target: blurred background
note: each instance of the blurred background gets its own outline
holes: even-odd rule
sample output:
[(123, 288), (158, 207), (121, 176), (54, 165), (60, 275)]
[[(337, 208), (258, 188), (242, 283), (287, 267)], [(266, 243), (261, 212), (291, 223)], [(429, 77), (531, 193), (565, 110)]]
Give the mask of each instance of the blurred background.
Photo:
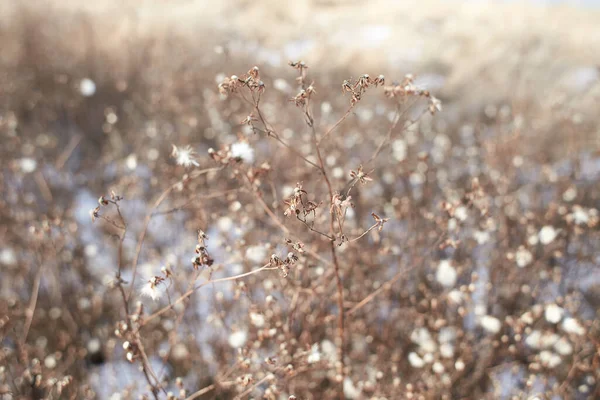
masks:
[[(600, 246), (597, 219), (600, 195), (600, 1), (440, 1), (346, 0), (98, 1), (33, 1), (0, 3), (0, 283), (0, 393), (3, 398), (61, 398), (62, 386), (70, 398), (151, 398), (143, 373), (127, 361), (113, 330), (123, 316), (118, 294), (111, 285), (118, 256), (114, 228), (92, 224), (89, 213), (111, 189), (124, 196), (128, 230), (123, 249), (128, 264), (135, 255), (139, 233), (149, 230), (139, 264), (141, 276), (147, 277), (163, 265), (189, 265), (199, 226), (210, 226), (211, 243), (226, 250), (215, 262), (226, 265), (215, 276), (229, 276), (259, 264), (277, 245), (268, 246), (248, 265), (248, 247), (276, 232), (265, 222), (248, 222), (235, 212), (247, 204), (237, 193), (211, 198), (210, 189), (238, 190), (222, 182), (202, 181), (181, 191), (184, 202), (165, 201), (165, 213), (144, 224), (158, 196), (185, 173), (170, 157), (172, 146), (192, 146), (202, 167), (212, 166), (207, 150), (232, 144), (241, 135), (250, 136), (259, 160), (272, 158), (275, 172), (272, 205), (277, 209), (296, 182), (304, 178), (300, 163), (290, 164), (274, 145), (261, 144), (238, 126), (247, 113), (242, 103), (220, 99), (217, 86), (226, 77), (258, 66), (272, 99), (264, 106), (277, 124), (290, 128), (285, 136), (303, 151), (302, 120), (287, 100), (294, 95), (294, 72), (286, 63), (304, 59), (317, 89), (319, 117), (330, 126), (348, 107), (340, 89), (344, 78), (384, 74), (390, 83), (413, 73), (416, 85), (429, 91), (442, 101), (443, 111), (414, 128), (383, 155), (375, 173), (384, 183), (357, 194), (356, 224), (370, 226), (371, 199), (383, 198), (376, 206), (390, 217), (436, 230), (426, 210), (438, 215), (441, 201), (460, 199), (474, 176), (491, 185), (491, 203), (498, 207), (493, 228), (478, 219), (455, 236), (468, 247), (460, 251), (431, 249), (436, 240), (415, 245), (427, 255), (415, 257), (423, 268), (408, 275), (406, 286), (381, 298), (380, 331), (367, 333), (369, 323), (356, 326), (354, 331), (375, 340), (353, 350), (365, 369), (378, 365), (370, 356), (390, 357), (397, 379), (377, 376), (376, 370), (350, 371), (343, 383), (346, 398), (409, 398), (409, 392), (429, 398), (598, 398), (598, 356), (582, 343), (598, 343), (598, 307), (600, 303)], [(226, 288), (199, 296), (182, 329), (177, 318), (158, 320), (146, 340), (151, 363), (172, 391), (180, 390), (175, 377), (183, 377), (188, 393), (239, 375), (225, 373), (239, 356), (230, 350), (233, 330), (252, 335), (254, 300), (240, 307)], [(385, 328), (385, 320), (402, 321), (393, 304), (417, 310), (421, 297), (446, 299), (448, 291), (434, 282), (439, 259), (449, 257), (461, 265), (458, 281), (466, 287), (474, 283), (473, 302), (457, 325), (465, 329), (463, 350), (472, 345), (476, 353), (460, 358), (467, 377), (458, 373), (422, 379), (406, 355), (425, 357), (411, 330), (434, 324), (423, 310), (407, 326)], [(534, 329), (560, 333), (559, 325), (544, 326), (543, 307), (557, 302), (590, 334), (572, 346), (556, 369), (549, 368), (544, 348), (499, 352), (478, 365), (478, 351), (519, 342), (528, 332), (509, 324), (528, 311), (543, 321)], [(337, 187), (386, 133), (391, 107), (375, 95), (362, 101), (338, 139), (328, 144)], [(347, 286), (349, 302), (354, 305), (400, 269), (399, 255), (410, 249), (415, 230), (398, 221), (383, 244), (388, 251), (362, 264), (389, 265), (391, 269), (360, 277), (366, 288)], [(333, 377), (316, 373), (295, 386), (288, 382), (274, 398), (287, 399), (294, 389), (301, 398), (337, 398)], [(489, 312), (516, 330), (495, 342), (478, 329), (480, 318)], [(299, 349), (331, 348), (335, 330), (333, 326), (298, 336)], [(431, 157), (440, 184), (424, 188), (423, 153)], [(551, 251), (530, 239), (547, 226), (552, 227)], [(234, 398), (226, 387), (198, 398)], [(524, 261), (514, 262), (516, 251), (528, 248)], [(335, 313), (335, 302), (322, 300), (327, 313)], [(284, 299), (287, 287), (278, 281), (273, 285)], [(184, 293), (187, 284), (182, 276), (174, 289)], [(143, 300), (150, 313), (159, 309), (154, 302)], [(126, 267), (122, 279), (130, 281), (133, 271)], [(523, 301), (524, 285), (535, 295)], [(387, 382), (370, 391), (368, 382)], [(199, 329), (207, 318), (215, 328)], [(209, 196), (195, 207), (198, 193)]]

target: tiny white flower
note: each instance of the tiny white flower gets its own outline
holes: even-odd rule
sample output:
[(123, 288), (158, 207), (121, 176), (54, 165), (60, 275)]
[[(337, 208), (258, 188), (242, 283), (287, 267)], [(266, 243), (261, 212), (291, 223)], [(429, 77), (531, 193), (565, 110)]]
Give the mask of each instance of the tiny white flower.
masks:
[(357, 388), (349, 377), (346, 377), (343, 382), (343, 389), (344, 397), (348, 399), (354, 399), (358, 398), (361, 394), (361, 390)]
[(437, 348), (437, 344), (435, 342), (432, 338), (430, 332), (425, 328), (418, 328), (413, 331), (411, 335), (411, 339), (414, 343), (419, 345), (423, 351), (428, 352), (435, 352)]
[(554, 344), (554, 350), (561, 355), (566, 356), (572, 354), (573, 348), (569, 341), (566, 338), (562, 337)]
[(551, 332), (544, 332), (541, 337), (540, 342), (541, 348), (548, 348), (552, 346), (560, 339), (559, 335), (556, 334)]
[(521, 245), (517, 251), (516, 250), (515, 256), (515, 260), (518, 267), (523, 268), (528, 265), (533, 261), (533, 256), (529, 250), (522, 246)]
[(321, 355), (320, 355), (318, 343), (316, 343), (312, 345), (310, 353), (308, 357), (307, 358), (307, 362), (310, 364), (316, 363), (320, 361), (321, 359)]
[(488, 242), (490, 238), (490, 235), (488, 231), (480, 231), (478, 230), (473, 233), (473, 236), (477, 243), (480, 245), (484, 244)]
[(564, 314), (564, 309), (555, 304), (550, 304), (546, 306), (545, 313), (545, 319), (549, 322), (553, 324), (557, 324), (562, 318)]
[(96, 91), (96, 85), (94, 81), (88, 78), (85, 78), (80, 81), (79, 88), (81, 95), (85, 97), (89, 97), (94, 95)]
[(530, 246), (534, 246), (538, 244), (539, 240), (539, 238), (537, 234), (533, 234), (528, 238), (527, 242)]
[(20, 168), (23, 173), (27, 174), (31, 173), (35, 171), (37, 167), (37, 161), (32, 158), (26, 157), (21, 159), (20, 158), (19, 165)]
[(253, 312), (251, 312), (250, 315), (250, 319), (252, 324), (258, 328), (262, 328), (264, 326), (265, 322), (265, 317), (261, 314)]
[(152, 278), (143, 286), (141, 291), (142, 295), (149, 297), (154, 301), (157, 301), (162, 295), (162, 291), (160, 290), (155, 282), (153, 282), (154, 278)]
[(432, 367), (433, 372), (437, 374), (441, 374), (445, 372), (445, 369), (443, 365), (439, 362), (435, 362)]
[(199, 166), (199, 163), (195, 159), (195, 151), (189, 146), (187, 146), (180, 148), (172, 144), (172, 151), (171, 155), (176, 159), (176, 163), (185, 167), (195, 166)]
[(135, 154), (130, 154), (126, 159), (125, 163), (128, 169), (131, 170), (135, 170), (137, 167), (137, 155)]
[(588, 223), (589, 221), (589, 215), (587, 211), (586, 210), (579, 206), (574, 206), (572, 215), (574, 223), (578, 225), (583, 225)]
[(569, 187), (563, 194), (563, 200), (567, 202), (570, 202), (574, 200), (577, 196), (577, 189), (574, 187)]
[(457, 277), (457, 273), (455, 268), (451, 264), (450, 260), (443, 260), (439, 263), (436, 275), (436, 280), (443, 286), (447, 288), (453, 287), (456, 283)]
[(432, 353), (428, 352), (423, 355), (423, 361), (426, 363), (432, 363), (434, 361), (434, 357)]
[(540, 331), (536, 330), (532, 332), (525, 339), (525, 344), (533, 349), (539, 349), (541, 346), (542, 333)]
[(415, 352), (411, 352), (408, 356), (409, 363), (410, 363), (412, 367), (417, 368), (422, 368), (425, 364), (424, 360), (416, 353)]
[(520, 318), (522, 322), (528, 325), (529, 325), (533, 324), (534, 320), (532, 315), (531, 312), (528, 311), (523, 314), (522, 314)]
[(240, 159), (245, 162), (250, 164), (254, 162), (254, 150), (247, 142), (243, 141), (239, 141), (231, 145), (231, 156), (234, 158)]
[(241, 331), (237, 331), (230, 334), (228, 340), (229, 345), (233, 348), (239, 348), (243, 347), (247, 340), (247, 333), (244, 331), (239, 330)]
[(17, 258), (15, 252), (10, 248), (5, 248), (0, 251), (0, 263), (4, 265), (11, 266), (16, 264), (17, 262)]
[(49, 369), (53, 369), (56, 367), (57, 363), (56, 359), (54, 355), (50, 355), (45, 358), (44, 363), (45, 367)]
[(500, 330), (502, 325), (500, 320), (492, 316), (486, 315), (485, 315), (481, 318), (480, 323), (483, 328), (483, 329), (492, 334), (497, 334)]
[(550, 226), (544, 226), (539, 232), (539, 241), (544, 245), (546, 245), (550, 243), (556, 238), (557, 234), (557, 233), (554, 227)]
[(467, 219), (468, 215), (467, 208), (463, 206), (460, 206), (456, 208), (454, 213), (454, 217), (460, 221), (464, 221)]
[(542, 332), (538, 330), (535, 330), (529, 334), (525, 340), (527, 346), (533, 349), (543, 349), (548, 348), (552, 346), (559, 340), (559, 336), (553, 333), (549, 332)]
[(444, 343), (440, 345), (440, 353), (443, 358), (452, 358), (454, 355), (454, 347), (452, 344), (448, 343)]
[(465, 367), (465, 363), (460, 359), (458, 359), (455, 363), (455, 369), (458, 371), (463, 371)]
[(579, 335), (583, 335), (585, 334), (585, 330), (583, 326), (575, 319), (570, 317), (566, 318), (565, 318), (562, 324), (562, 328), (565, 332), (574, 334)]
[(338, 356), (337, 349), (337, 348), (333, 342), (329, 340), (326, 339), (321, 342), (320, 346), (322, 353), (329, 361), (333, 363), (336, 362)]
[(460, 290), (455, 289), (455, 290), (450, 291), (448, 294), (448, 299), (452, 302), (456, 304), (458, 304), (462, 303), (464, 295)]
[(561, 364), (561, 360), (560, 356), (555, 353), (552, 352), (547, 350), (543, 350), (539, 355), (541, 363), (546, 367), (551, 369)]
[(100, 351), (102, 346), (102, 345), (99, 339), (97, 338), (92, 338), (87, 344), (87, 349), (89, 353), (96, 353)]

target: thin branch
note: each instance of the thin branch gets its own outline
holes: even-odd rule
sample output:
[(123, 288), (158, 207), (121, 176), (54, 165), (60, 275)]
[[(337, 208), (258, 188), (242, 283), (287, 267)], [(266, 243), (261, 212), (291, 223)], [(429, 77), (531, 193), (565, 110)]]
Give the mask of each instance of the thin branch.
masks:
[(132, 279), (130, 289), (127, 298), (128, 301), (131, 297), (134, 290), (134, 286), (137, 272), (137, 268), (144, 240), (147, 233), (148, 227), (155, 211), (169, 195), (172, 191), (180, 185), (207, 173), (219, 171), (225, 167), (222, 166), (220, 167), (214, 167), (192, 172), (190, 175), (172, 185), (161, 193), (161, 194), (154, 203), (151, 209), (145, 217), (143, 228), (139, 236), (132, 265), (133, 265)]
[(37, 303), (42, 273), (44, 268), (44, 264), (40, 262), (38, 270), (35, 277), (31, 296), (30, 301), (25, 313), (26, 315), (26, 320), (23, 333), (22, 340), (23, 345), (26, 341), (31, 326)]
[(329, 235), (325, 233), (315, 229), (304, 220), (303, 220), (297, 215), (296, 214), (296, 218), (301, 222), (310, 230), (327, 238), (327, 239), (335, 241), (335, 237)]
[(381, 223), (377, 222), (369, 228), (359, 236), (353, 239), (350, 239), (349, 242), (353, 242), (358, 240), (365, 236), (366, 235), (371, 231), (379, 226), (380, 224)]
[(147, 317), (144, 320), (140, 327), (140, 329), (144, 326), (150, 321), (158, 317), (171, 309), (186, 299), (199, 289), (209, 284), (231, 281), (243, 278), (260, 272), (264, 270), (275, 269), (279, 269), (276, 267), (271, 267), (271, 263), (269, 263), (257, 269), (241, 274), (228, 277), (205, 281), (189, 290), (179, 297), (176, 301)]
[(201, 389), (187, 397), (185, 400), (193, 400), (215, 389), (216, 387), (215, 383)]
[[(343, 384), (345, 372), (344, 363), (345, 342), (344, 321), (344, 305), (343, 285), (340, 272), (340, 268), (336, 252), (335, 239), (330, 241), (330, 247), (334, 268), (338, 298), (338, 323), (339, 353), (340, 370), (339, 371), (341, 377), (340, 390), (340, 398), (344, 399), (343, 388)], [(308, 108), (306, 108), (305, 113), (309, 127), (311, 128), (313, 142), (316, 150), (320, 168), (326, 183), (329, 194), (330, 204), (333, 204), (334, 196), (333, 190), (325, 168), (318, 141), (313, 119)], [(354, 105), (352, 105), (347, 112), (324, 136), (326, 136), (349, 115)], [(330, 235), (335, 238), (334, 222), (334, 214), (330, 212)]]
[(257, 387), (266, 381), (274, 378), (274, 374), (268, 373), (264, 377), (249, 388), (240, 394), (234, 397), (234, 400), (240, 400), (244, 397), (249, 394)]
[(344, 115), (327, 131), (325, 133), (320, 139), (315, 142), (317, 146), (330, 134), (348, 117), (354, 108), (356, 104), (357, 103), (353, 103), (348, 109)]

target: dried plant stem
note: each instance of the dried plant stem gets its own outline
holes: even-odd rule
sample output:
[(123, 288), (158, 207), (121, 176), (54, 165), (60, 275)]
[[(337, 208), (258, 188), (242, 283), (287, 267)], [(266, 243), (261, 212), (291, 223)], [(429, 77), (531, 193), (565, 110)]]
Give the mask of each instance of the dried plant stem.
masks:
[[(281, 221), (273, 212), (265, 202), (260, 193), (250, 188), (251, 193), (252, 193), (259, 204), (269, 216), (272, 220), (274, 224), (278, 226), (286, 235), (290, 235), (294, 240), (298, 240), (298, 238), (292, 234), (292, 233)], [(310, 255), (317, 260), (327, 265), (331, 265), (331, 262), (325, 259), (316, 252), (310, 249), (305, 249), (306, 253)]]
[(234, 397), (234, 400), (240, 400), (244, 397), (249, 394), (257, 387), (266, 381), (274, 378), (273, 374), (269, 373), (268, 372), (265, 376), (243, 392), (238, 395)]
[[(113, 204), (116, 208), (120, 220), (122, 225), (122, 231), (119, 236), (118, 255), (118, 267), (116, 277), (117, 281), (116, 283), (122, 298), (126, 319), (129, 327), (133, 326), (129, 311), (129, 298), (126, 296), (121, 277), (123, 262), (123, 244), (127, 231), (128, 226), (121, 212), (118, 200), (108, 200), (108, 202)], [(147, 382), (151, 388), (154, 398), (158, 400), (157, 388), (164, 390), (160, 384), (160, 382), (153, 371), (144, 349), (140, 336), (136, 333), (135, 338), (135, 343), (142, 356), (142, 370)], [(156, 383), (151, 383), (153, 378)]]
[(380, 226), (380, 223), (376, 223), (373, 225), (364, 232), (359, 236), (353, 239), (350, 239), (349, 242), (353, 242), (358, 240), (365, 236), (366, 235), (371, 231), (377, 227)]
[(216, 387), (215, 383), (205, 387), (195, 392), (186, 398), (185, 400), (193, 400), (215, 389)]
[(40, 262), (38, 270), (35, 277), (31, 297), (28, 306), (26, 310), (26, 319), (22, 339), (23, 345), (26, 341), (30, 329), (37, 304), (37, 302), (41, 280), (44, 264)]
[(131, 297), (134, 290), (134, 285), (137, 273), (137, 268), (143, 244), (148, 228), (150, 222), (156, 210), (175, 188), (184, 183), (190, 180), (205, 174), (218, 171), (225, 167), (213, 167), (193, 172), (163, 191), (154, 203), (151, 209), (145, 217), (143, 228), (139, 236), (134, 257), (133, 264), (132, 262), (133, 269), (131, 283), (127, 299), (128, 301)]
[(325, 233), (315, 229), (309, 224), (304, 220), (303, 220), (297, 215), (296, 214), (296, 218), (306, 226), (311, 231), (323, 236), (328, 239), (331, 240), (335, 241), (335, 238)]
[[(400, 113), (401, 104), (399, 101), (396, 105), (396, 109), (395, 114), (389, 127), (385, 137), (381, 142), (373, 154), (371, 158), (367, 161), (366, 165), (367, 165), (374, 161), (380, 153), (384, 146), (391, 140), (393, 132), (396, 127), (400, 121), (412, 108), (418, 101), (420, 99), (415, 99)], [(425, 111), (415, 120), (419, 120), (422, 115), (428, 110), (426, 108)], [(411, 126), (415, 122), (413, 121), (410, 125), (406, 126), (405, 129)]]
[[(340, 272), (340, 268), (338, 258), (336, 253), (335, 234), (335, 217), (334, 213), (330, 213), (330, 236), (334, 238), (330, 242), (330, 247), (336, 280), (338, 309), (338, 329), (339, 351), (339, 359), (340, 367), (339, 371), (340, 377), (340, 398), (344, 399), (343, 388), (343, 384), (345, 372), (344, 361), (345, 347), (344, 304), (343, 285)], [(334, 198), (334, 193), (328, 176), (325, 168), (318, 141), (313, 119), (308, 107), (304, 110), (307, 118), (307, 122), (312, 132), (312, 136), (315, 147), (320, 168), (327, 186), (330, 199), (330, 204), (333, 204)], [(353, 108), (353, 104), (339, 122), (331, 128), (325, 136), (329, 133), (347, 117)]]
[(296, 156), (300, 158), (307, 163), (315, 168), (320, 169), (318, 165), (308, 159), (293, 147), (280, 138), (279, 134), (273, 129), (272, 125), (267, 122), (259, 106), (260, 102), (260, 97), (256, 98), (253, 97), (254, 102), (250, 101), (241, 91), (240, 93), (242, 98), (256, 110), (258, 117), (265, 129), (264, 131), (258, 128), (254, 127), (252, 129), (264, 132), (268, 137), (272, 137), (278, 142), (285, 147)]
[(269, 263), (257, 269), (244, 273), (228, 277), (221, 278), (210, 280), (203, 282), (189, 290), (179, 297), (176, 301), (145, 318), (143, 322), (140, 326), (140, 330), (146, 323), (156, 318), (170, 310), (176, 305), (180, 303), (186, 299), (190, 296), (195, 292), (204, 286), (211, 284), (235, 280), (243, 278), (260, 272), (264, 270), (275, 269), (279, 269), (276, 267), (271, 267), (271, 264)]
[(330, 134), (348, 117), (354, 108), (356, 104), (351, 104), (351, 105), (343, 116), (327, 131), (325, 133), (320, 139), (315, 142), (317, 146)]

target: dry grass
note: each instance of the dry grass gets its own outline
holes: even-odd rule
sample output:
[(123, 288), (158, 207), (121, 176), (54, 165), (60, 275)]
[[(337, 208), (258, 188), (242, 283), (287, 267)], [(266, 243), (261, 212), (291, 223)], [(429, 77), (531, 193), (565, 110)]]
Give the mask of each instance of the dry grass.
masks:
[[(430, 0), (417, 2), (308, 2), (291, 5), (278, 2), (177, 2), (170, 9), (152, 2), (81, 4), (77, 2), (44, 2), (33, 7), (2, 3), (0, 33), (0, 166), (0, 264), (0, 393), (3, 399), (50, 398), (220, 398), (315, 399), (594, 398), (599, 396), (598, 350), (600, 161), (599, 56), (588, 49), (600, 48), (598, 12), (516, 5), (487, 6)], [(288, 58), (305, 60), (310, 68), (287, 67)]]

